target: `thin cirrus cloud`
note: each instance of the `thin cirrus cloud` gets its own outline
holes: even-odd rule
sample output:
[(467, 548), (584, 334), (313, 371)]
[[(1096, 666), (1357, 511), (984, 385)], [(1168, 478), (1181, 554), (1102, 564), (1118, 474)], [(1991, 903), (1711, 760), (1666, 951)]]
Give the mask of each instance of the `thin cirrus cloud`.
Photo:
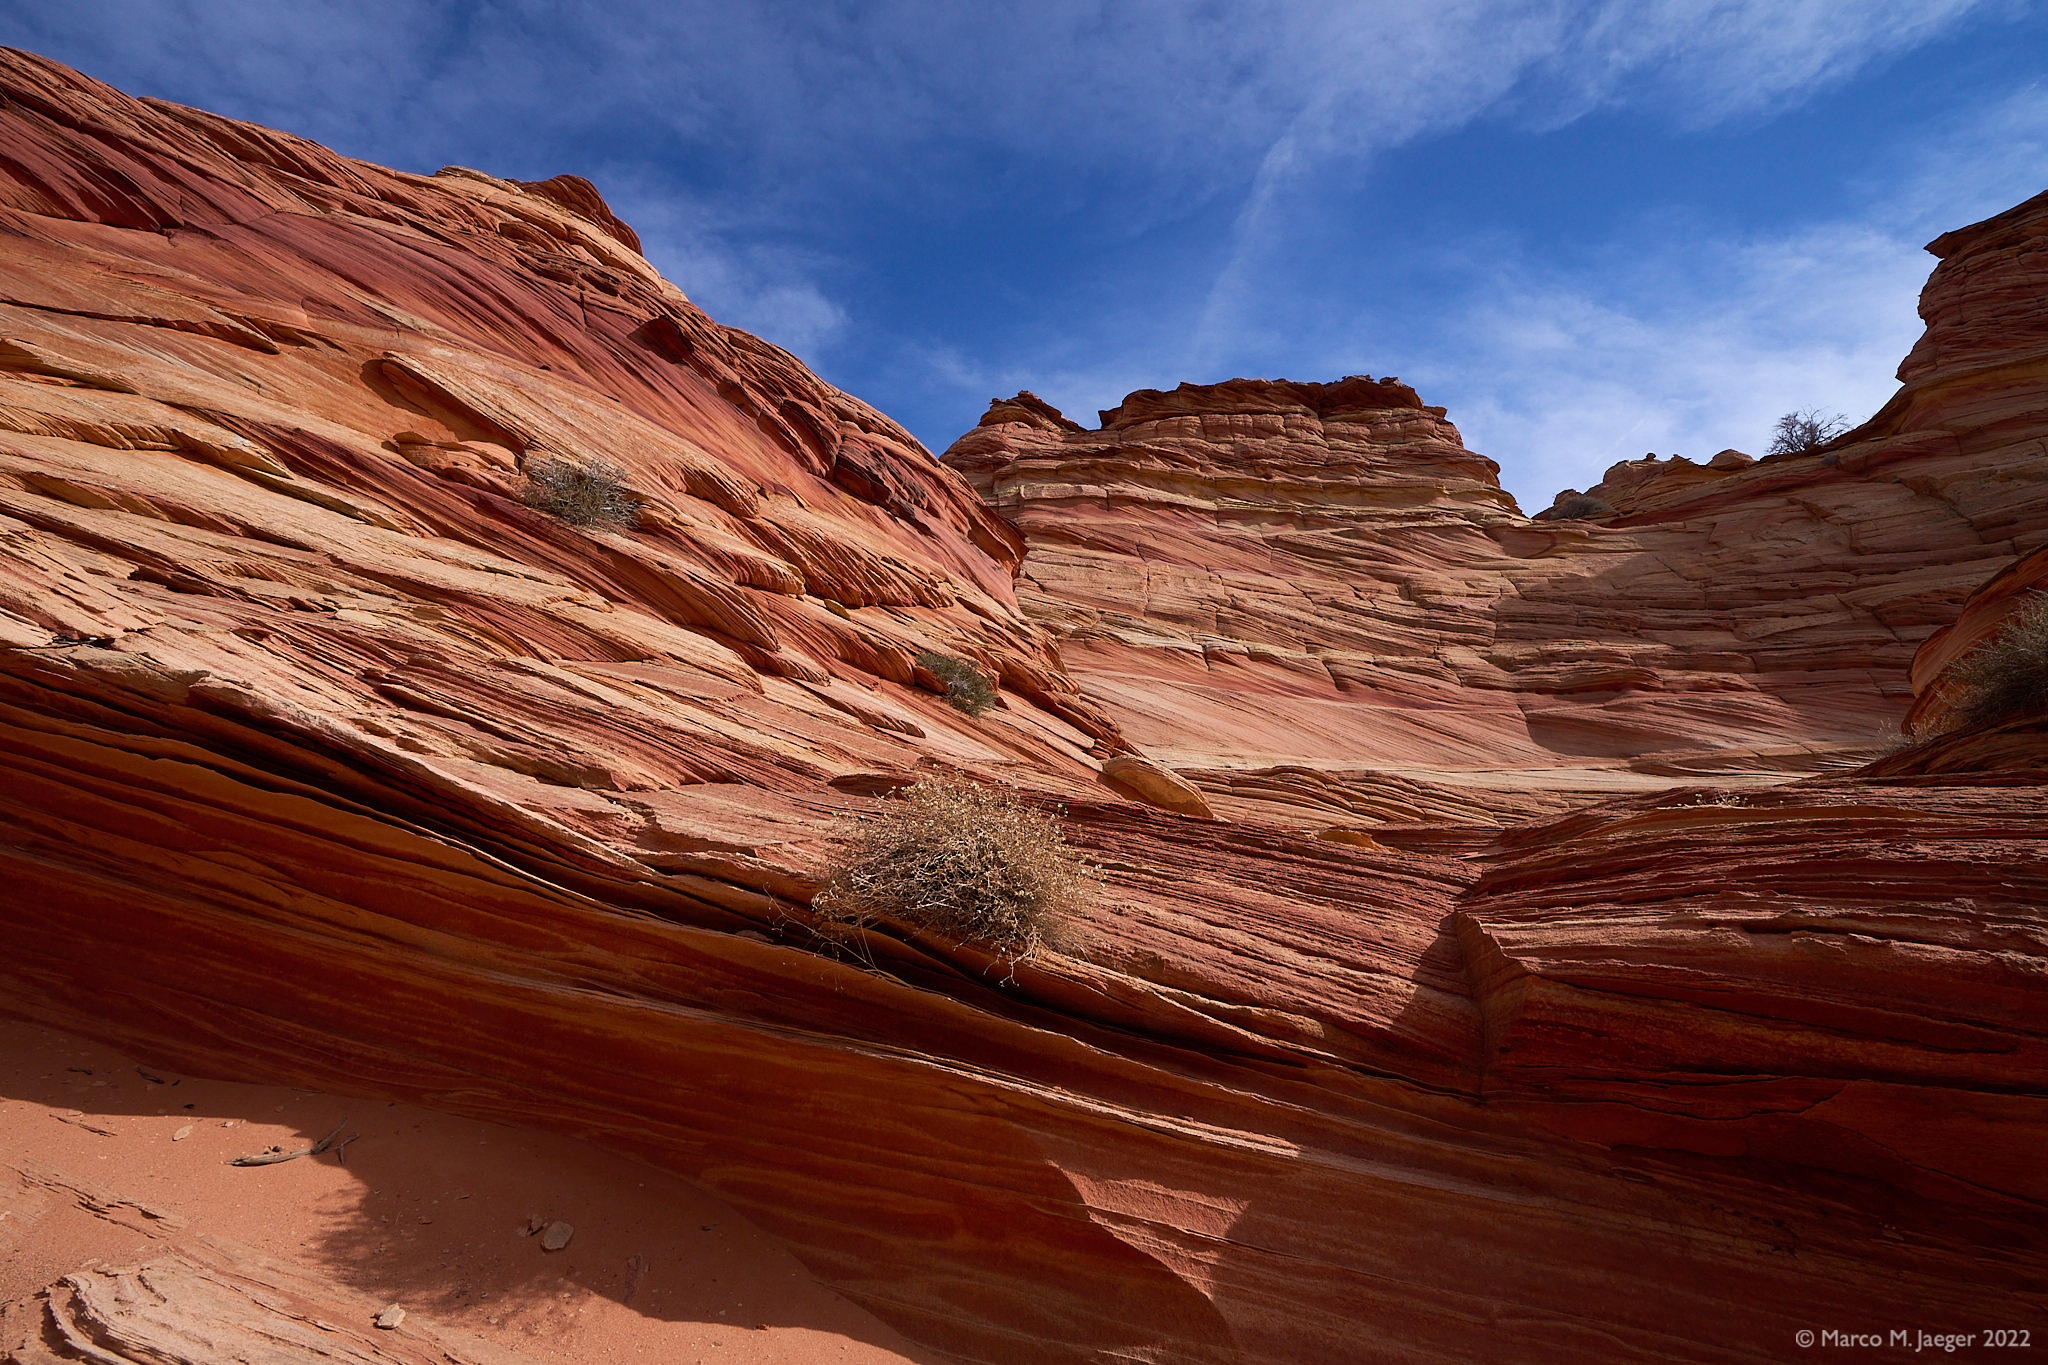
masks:
[(1857, 420), (1875, 410), (1894, 388), (1890, 374), (1918, 331), (1909, 304), (1926, 271), (1918, 248), (1867, 227), (1845, 223), (1786, 238), (1742, 244), (1693, 243), (1638, 265), (1639, 290), (1618, 296), (1601, 281), (1514, 265), (1484, 299), (1467, 300), (1455, 316), (1461, 352), (1455, 359), (1441, 355), (1441, 343), (1422, 342), (1417, 380), (1451, 403), (1469, 445), (1519, 455), (1502, 478), (1527, 511), (1543, 507), (1560, 488), (1589, 486), (1613, 461), (1680, 452), (1700, 460), (1729, 445), (1758, 454), (1778, 414), (1819, 404)]
[(1894, 371), (1922, 330), (1914, 303), (1934, 262), (1922, 245), (1948, 229), (1987, 217), (2048, 187), (2048, 90), (2037, 86), (1974, 112), (1969, 126), (1940, 129), (1895, 153), (1883, 178), (1867, 177), (1841, 216), (1741, 240), (1707, 237), (1665, 226), (1612, 247), (1594, 270), (1550, 271), (1525, 258), (1494, 262), (1488, 289), (1460, 299), (1442, 336), (1415, 339), (1416, 377), (1452, 402), (1468, 444), (1519, 456), (1502, 479), (1529, 510), (1546, 505), (1557, 490), (1591, 484), (1609, 463), (1653, 453), (1706, 457), (1730, 445), (1759, 454), (1778, 414), (1819, 405), (1858, 421), (1874, 412), (1896, 390)]
[(1915, 48), (1984, 5), (1981, 0), (1930, 0), (1902, 5), (1879, 0), (1655, 0), (1650, 5), (1608, 0), (1580, 10), (1569, 24), (1570, 38), (1538, 64), (1544, 85), (1558, 101), (1551, 114), (1553, 122), (1579, 116), (1604, 103), (1661, 101), (1680, 126), (1700, 127), (1807, 98), (1876, 61)]
[[(528, 179), (574, 169), (598, 181), (665, 271), (718, 318), (762, 333), (943, 447), (996, 394), (1030, 386), (1077, 415), (1117, 402), (1129, 388), (1252, 374), (1403, 373), (1451, 412), (1527, 505), (1623, 456), (1757, 443), (1776, 411), (1816, 403), (1864, 415), (1915, 332), (1911, 301), (1928, 265), (1918, 241), (2041, 188), (2039, 121), (2023, 89), (1978, 88), (1914, 68), (1927, 52), (1953, 63), (1967, 39), (2040, 42), (2039, 23), (2019, 0), (1217, 0), (1051, 0), (992, 7), (941, 0), (616, 0), (604, 5), (547, 0), (96, 0), (67, 6), (0, 0), (0, 40), (48, 53), (117, 85), (288, 128), (365, 158), (424, 171), (449, 161)], [(1928, 127), (1875, 133), (1806, 117), (1890, 78), (1925, 106)], [(1787, 173), (1829, 182), (1771, 203), (1738, 163), (1777, 129), (1827, 147)], [(1581, 174), (1582, 209), (1547, 187)], [(1700, 159), (1697, 184), (1658, 171)], [(1588, 178), (1573, 157), (1617, 167)]]
[(313, 0), (287, 7), (260, 0), (107, 0), (70, 7), (16, 3), (0, 8), (10, 38), (84, 59), (115, 83), (178, 89), (321, 138), (362, 138), (413, 163), (436, 162), (435, 145), (550, 146), (601, 134), (627, 159), (681, 149), (706, 159), (721, 151), (748, 166), (691, 167), (752, 188), (827, 165), (826, 181), (943, 195), (964, 187), (919, 182), (919, 157), (936, 154), (943, 170), (963, 148), (1003, 151), (1076, 171), (1111, 169), (1143, 179), (1142, 191), (1197, 193), (1249, 181), (1274, 160), (1371, 151), (1474, 116), (1516, 89), (1530, 119), (1569, 119), (1605, 102), (1675, 104), (1684, 122), (1727, 118), (1812, 89), (1916, 43), (1981, 6), (1982, 0), (1621, 0), (1355, 4), (1348, 0), (1253, 0), (1192, 6), (1177, 0), (1044, 0), (1029, 6), (963, 6), (943, 0), (875, 0), (862, 6), (771, 0), (746, 5), (620, 0), (602, 6), (530, 0)]
[(437, 105), (434, 56), (460, 41), (454, 14), (422, 0), (390, 0), (387, 7), (314, 0), (287, 6), (264, 0), (88, 0), (80, 4), (49, 5), (30, 0), (0, 0), (0, 40), (62, 60), (129, 93), (163, 97), (287, 129), (363, 157), (371, 146), (388, 155), (409, 143), (400, 130)]

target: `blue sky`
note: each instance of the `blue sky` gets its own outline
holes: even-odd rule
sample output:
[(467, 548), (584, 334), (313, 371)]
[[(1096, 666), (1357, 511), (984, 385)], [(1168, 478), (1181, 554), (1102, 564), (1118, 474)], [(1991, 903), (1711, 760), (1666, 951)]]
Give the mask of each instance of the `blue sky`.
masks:
[(614, 0), (594, 5), (522, 0), (0, 0), (0, 42), (46, 53), (118, 86), (285, 128), (368, 160), (423, 172), (452, 162), (511, 177), (586, 174), (644, 237), (650, 257), (714, 316), (777, 341), (941, 450), (999, 396), (1029, 387), (1087, 424), (1130, 389), (1247, 376), (1401, 375), (1449, 414), (1532, 512), (1622, 457), (1762, 448), (1778, 413), (1812, 405), (1865, 417), (1891, 393), (1935, 236), (2048, 188), (2048, 8), (2022, 0), (1351, 0), (1037, 0), (1016, 4), (928, 0)]

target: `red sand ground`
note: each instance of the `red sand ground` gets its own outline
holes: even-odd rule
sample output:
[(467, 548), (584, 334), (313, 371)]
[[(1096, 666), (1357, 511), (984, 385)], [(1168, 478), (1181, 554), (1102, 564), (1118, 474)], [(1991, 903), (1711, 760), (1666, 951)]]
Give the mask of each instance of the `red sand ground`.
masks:
[[(571, 1138), (460, 1119), (414, 1106), (185, 1076), (122, 1056), (111, 1049), (41, 1027), (0, 1019), (0, 1303), (24, 1296), (94, 1259), (115, 1265), (143, 1257), (152, 1239), (56, 1198), (23, 1197), (14, 1168), (38, 1162), (190, 1221), (172, 1239), (199, 1234), (229, 1239), (542, 1360), (676, 1365), (680, 1362), (944, 1362), (815, 1281), (787, 1251), (729, 1207), (685, 1181)], [(232, 1157), (310, 1145), (344, 1120), (361, 1138), (347, 1146), (345, 1165), (333, 1152), (265, 1167), (230, 1167)], [(570, 1246), (552, 1254), (522, 1230), (534, 1212), (575, 1226)], [(624, 1302), (635, 1256), (646, 1266), (640, 1287)]]

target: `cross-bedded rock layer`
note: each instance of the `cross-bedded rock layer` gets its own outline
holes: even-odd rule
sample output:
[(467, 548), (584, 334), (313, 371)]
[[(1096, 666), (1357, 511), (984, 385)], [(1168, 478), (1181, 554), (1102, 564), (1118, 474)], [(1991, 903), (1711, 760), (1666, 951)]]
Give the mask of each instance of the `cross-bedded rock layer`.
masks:
[[(823, 1277), (919, 1338), (976, 1360), (1775, 1360), (1802, 1326), (1860, 1322), (1905, 1303), (1925, 1325), (2022, 1324), (2048, 1284), (2040, 1227), (2042, 929), (2038, 770), (1846, 777), (1762, 791), (1664, 790), (1687, 770), (1778, 774), (1846, 752), (1903, 707), (1911, 652), (1990, 571), (2048, 536), (2017, 400), (1970, 357), (1913, 372), (1910, 403), (1829, 453), (1698, 478), (1597, 525), (1521, 519), (1439, 413), (1391, 380), (1137, 393), (1090, 434), (1021, 396), (954, 452), (1023, 537), (892, 423), (764, 343), (712, 323), (656, 275), (587, 184), (394, 174), (269, 131), (126, 96), (15, 53), (0, 78), (0, 874), (8, 888), (3, 1007), (199, 1069), (425, 1099), (460, 1112), (575, 1129), (693, 1175), (786, 1239)], [(848, 815), (937, 766), (998, 775), (1059, 806), (1108, 886), (1079, 951), (1016, 963), (890, 925), (823, 952), (805, 906)], [(641, 508), (636, 530), (577, 531), (523, 504), (521, 470), (540, 458), (614, 460)], [(977, 722), (946, 707), (921, 651), (965, 656), (1002, 680), (1006, 705)], [(1962, 239), (1942, 268), (2002, 308), (2020, 229)], [(1651, 790), (1588, 810), (1571, 793), (1607, 785)], [(1132, 746), (1201, 771), (1198, 798)]]
[(1341, 815), (1346, 802), (1399, 819), (1399, 781), (1451, 784), (1478, 819), (1557, 806), (1548, 793), (1655, 789), (1676, 775), (1736, 777), (1818, 771), (1869, 748), (1906, 710), (1913, 653), (1979, 583), (2048, 540), (2048, 419), (2041, 410), (2042, 269), (2034, 242), (2048, 211), (2039, 200), (1934, 244), (1945, 260), (1922, 300), (1930, 330), (1900, 371), (1906, 387), (1875, 419), (1820, 451), (1753, 462), (1730, 451), (1703, 466), (1679, 459), (1619, 464), (1595, 490), (1599, 520), (1523, 519), (1445, 417), (1395, 380), (1309, 384), (1249, 380), (1136, 394), (1086, 431), (1028, 395), (1000, 402), (945, 455), (1028, 537), (1019, 600), (1058, 636), (1071, 673), (1140, 746), (1196, 775), (1226, 811), (1263, 809), (1313, 823)]

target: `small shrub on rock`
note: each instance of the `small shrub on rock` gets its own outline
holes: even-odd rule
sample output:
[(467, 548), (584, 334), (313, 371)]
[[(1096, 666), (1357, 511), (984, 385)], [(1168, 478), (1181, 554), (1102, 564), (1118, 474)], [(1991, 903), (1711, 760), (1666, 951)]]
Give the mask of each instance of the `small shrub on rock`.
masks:
[(1580, 493), (1561, 497), (1553, 507), (1538, 514), (1538, 519), (1597, 519), (1614, 515), (1616, 509), (1605, 500), (1593, 495)]
[(526, 481), (522, 499), (529, 505), (568, 524), (583, 528), (630, 529), (638, 522), (638, 502), (625, 488), (625, 471), (613, 463), (596, 457), (580, 458), (549, 456), (528, 462), (523, 471)]
[(936, 676), (942, 683), (946, 700), (957, 709), (970, 716), (980, 716), (994, 705), (997, 693), (989, 678), (967, 661), (953, 656), (926, 651), (916, 656), (916, 663)]
[(1767, 455), (1799, 454), (1816, 449), (1848, 431), (1851, 425), (1842, 413), (1827, 414), (1816, 408), (1786, 413), (1777, 421)]
[(1953, 728), (1972, 728), (1996, 725), (2048, 713), (2048, 592), (2043, 592), (2015, 612), (2001, 634), (1958, 663), (1956, 676), (1960, 685), (1953, 713)]
[(860, 926), (886, 917), (958, 941), (975, 943), (1018, 957), (1065, 938), (1061, 928), (1084, 910), (1095, 892), (1095, 874), (1075, 857), (1053, 819), (1021, 803), (1013, 792), (954, 777), (938, 777), (908, 788), (889, 812), (865, 826), (848, 857), (813, 900), (814, 909), (828, 919)]

